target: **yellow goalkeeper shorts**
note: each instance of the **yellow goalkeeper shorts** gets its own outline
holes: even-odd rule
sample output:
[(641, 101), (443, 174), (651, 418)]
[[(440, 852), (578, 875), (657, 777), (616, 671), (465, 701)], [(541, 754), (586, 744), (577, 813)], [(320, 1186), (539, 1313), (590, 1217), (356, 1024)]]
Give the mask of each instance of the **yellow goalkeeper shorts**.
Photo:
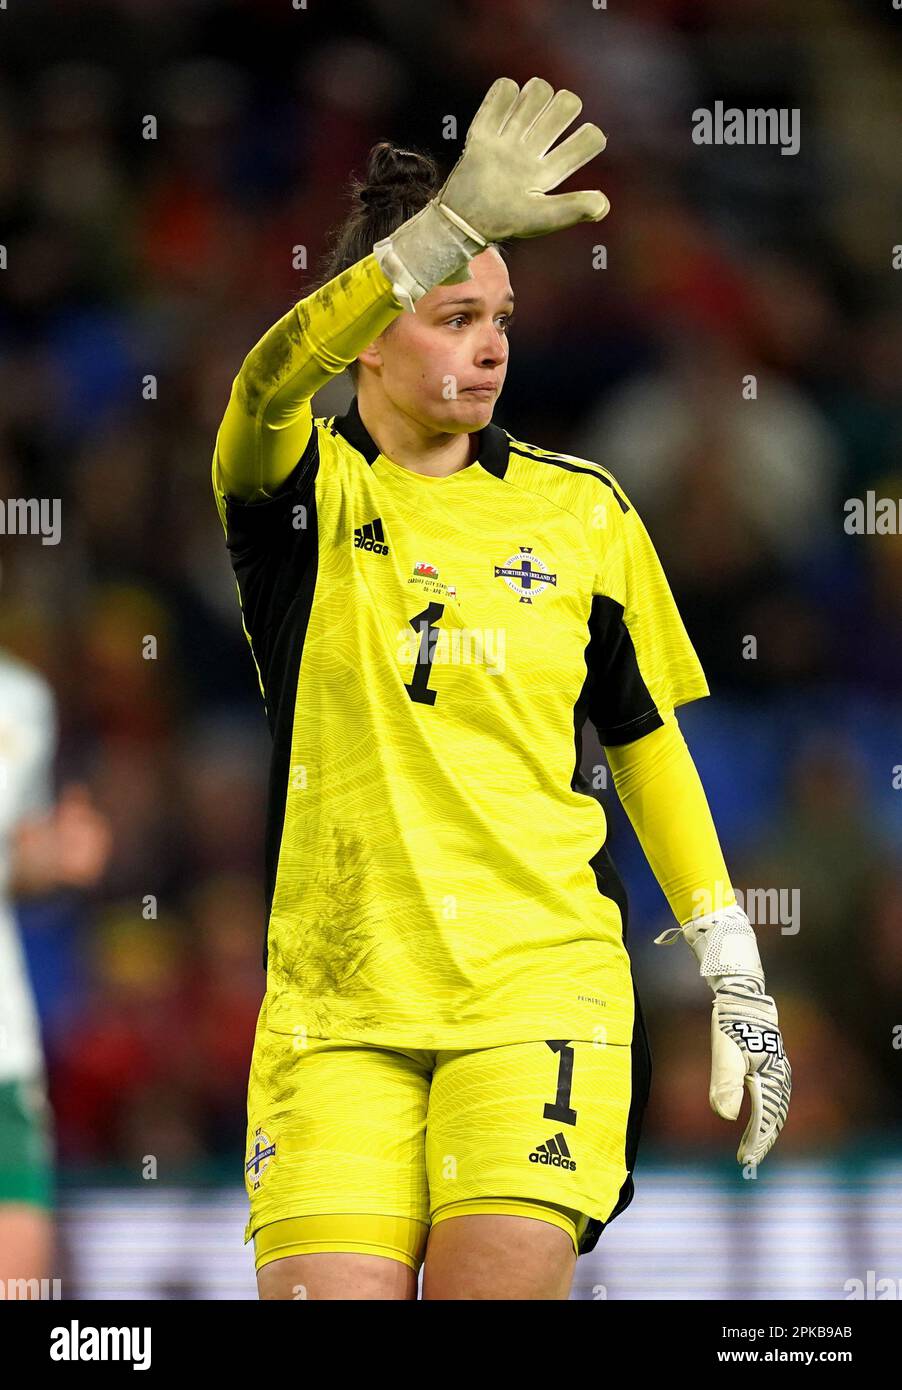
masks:
[(256, 1268), (287, 1255), (325, 1251), (351, 1251), (397, 1258), (417, 1271), (423, 1261), (430, 1226), (455, 1215), (498, 1212), (535, 1217), (567, 1230), (577, 1255), (593, 1249), (604, 1226), (628, 1205), (633, 1195), (632, 1174), (650, 1079), (650, 1055), (638, 1000), (631, 1047), (594, 1041), (555, 1039), (463, 1051), (406, 1049), (311, 1037), (268, 1026), (266, 998), (258, 1020), (249, 1083), (245, 1180), (251, 1206), (244, 1240), (255, 1239)]

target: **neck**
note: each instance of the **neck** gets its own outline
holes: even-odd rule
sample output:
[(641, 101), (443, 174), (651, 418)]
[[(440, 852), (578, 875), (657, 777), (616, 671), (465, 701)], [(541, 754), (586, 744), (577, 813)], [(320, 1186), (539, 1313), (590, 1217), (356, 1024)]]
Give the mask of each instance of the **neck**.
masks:
[(464, 434), (443, 432), (424, 424), (401, 411), (385, 398), (374, 399), (368, 394), (358, 392), (357, 405), (361, 420), (381, 452), (388, 458), (411, 471), (430, 476), (447, 476), (466, 467), (475, 459), (478, 449), (478, 432)]

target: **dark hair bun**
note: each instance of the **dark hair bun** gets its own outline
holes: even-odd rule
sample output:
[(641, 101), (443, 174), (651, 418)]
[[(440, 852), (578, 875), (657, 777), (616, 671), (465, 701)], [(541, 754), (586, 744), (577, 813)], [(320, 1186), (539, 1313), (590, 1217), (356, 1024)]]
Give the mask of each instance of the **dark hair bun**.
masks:
[(430, 157), (411, 150), (398, 148), (387, 141), (381, 141), (372, 147), (369, 154), (364, 182), (356, 186), (357, 199), (369, 209), (382, 209), (405, 203), (412, 197), (422, 196), (427, 201), (438, 190), (437, 166)]
[(395, 201), (397, 194), (397, 186), (390, 184), (380, 184), (376, 185), (367, 185), (362, 187), (358, 195), (361, 202), (371, 208), (382, 208), (391, 206)]

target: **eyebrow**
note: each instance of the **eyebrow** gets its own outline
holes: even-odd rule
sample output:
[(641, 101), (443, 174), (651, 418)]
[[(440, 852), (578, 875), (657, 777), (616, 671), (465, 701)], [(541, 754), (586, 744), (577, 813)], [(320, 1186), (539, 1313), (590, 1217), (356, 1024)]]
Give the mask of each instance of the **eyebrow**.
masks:
[[(483, 296), (465, 296), (443, 301), (437, 308), (442, 310), (452, 305), (467, 304), (482, 304), (485, 302)], [(502, 302), (514, 302), (514, 295), (512, 291), (503, 296)]]

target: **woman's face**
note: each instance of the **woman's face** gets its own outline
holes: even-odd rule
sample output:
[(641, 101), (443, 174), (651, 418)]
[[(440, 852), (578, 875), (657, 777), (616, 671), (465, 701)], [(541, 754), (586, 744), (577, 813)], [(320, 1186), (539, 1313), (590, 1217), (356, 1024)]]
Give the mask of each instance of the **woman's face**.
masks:
[(472, 279), (456, 285), (438, 285), (417, 301), (415, 314), (404, 312), (359, 357), (374, 372), (371, 385), (379, 387), (395, 407), (422, 425), (454, 433), (474, 432), (489, 422), (505, 379), (509, 352), (506, 330), (513, 311), (513, 297), (505, 261), (495, 249), (487, 249), (468, 263)]

